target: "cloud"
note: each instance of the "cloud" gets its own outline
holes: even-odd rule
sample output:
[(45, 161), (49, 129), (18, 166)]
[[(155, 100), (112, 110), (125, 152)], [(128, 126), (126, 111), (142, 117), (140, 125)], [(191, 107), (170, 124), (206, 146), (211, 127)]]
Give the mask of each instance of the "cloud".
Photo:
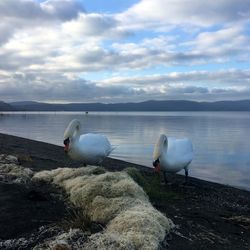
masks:
[(30, 0), (0, 0), (0, 15), (1, 19), (0, 30), (1, 33), (0, 44), (5, 42), (16, 32), (20, 30), (27, 29), (32, 29), (38, 27), (58, 24), (63, 21), (68, 21), (77, 18), (78, 14), (85, 11), (82, 4), (80, 0), (50, 0), (40, 3)]
[(205, 94), (209, 93), (209, 92), (208, 88), (204, 87), (190, 86), (187, 86), (183, 87), (177, 87), (172, 89), (172, 93), (179, 94), (193, 94), (197, 93), (201, 94)]
[(2, 18), (6, 18), (25, 19), (34, 19), (48, 17), (49, 14), (45, 11), (42, 8), (40, 4), (34, 1), (24, 0), (2, 0), (0, 3), (0, 14)]
[(73, 36), (81, 36), (85, 37), (88, 36), (103, 37), (108, 39), (125, 37), (126, 36), (130, 34), (129, 31), (119, 29), (119, 24), (117, 20), (113, 17), (110, 15), (105, 14), (89, 13), (90, 14), (86, 13), (85, 14), (81, 14), (78, 18), (70, 21), (63, 24), (63, 28), (64, 32), (69, 34), (69, 33)]
[(45, 13), (53, 18), (57, 18), (62, 20), (64, 21), (73, 19), (77, 17), (79, 13), (84, 12), (85, 12), (84, 6), (80, 0), (48, 0), (43, 3), (40, 4), (41, 8)]
[[(58, 0), (51, 0), (39, 4), (33, 1), (23, 0), (19, 0), (15, 7), (14, 2), (11, 0), (9, 5), (7, 0), (2, 2), (5, 12), (4, 16), (13, 17), (18, 20), (21, 26), (25, 24), (22, 22), (27, 16), (19, 13), (22, 8), (28, 9), (37, 17), (29, 20), (29, 25), (36, 23), (36, 19), (42, 19), (44, 23), (51, 21), (51, 16), (56, 20), (61, 17), (60, 23), (57, 21), (48, 27), (41, 24), (31, 28), (28, 24), (20, 30), (16, 31), (7, 44), (6, 40), (11, 34), (11, 27), (16, 26), (10, 22), (5, 22), (4, 26), (0, 25), (3, 35), (0, 40), (3, 44), (0, 48), (0, 53), (5, 62), (0, 65), (1, 69), (20, 70), (33, 70), (66, 71), (78, 72), (80, 73), (92, 71), (111, 70), (135, 70), (151, 68), (159, 65), (168, 67), (180, 65), (184, 65), (191, 66), (211, 62), (222, 63), (230, 61), (232, 57), (236, 57), (240, 60), (248, 60), (249, 50), (249, 38), (244, 33), (243, 27), (239, 26), (212, 31), (208, 31), (200, 32), (190, 40), (180, 39), (174, 35), (160, 35), (134, 42), (115, 41), (115, 39), (129, 38), (129, 30), (123, 29), (121, 21), (118, 21), (116, 15), (112, 15), (91, 13), (83, 13), (84, 9), (78, 1), (63, 0), (58, 5)], [(103, 43), (108, 40), (110, 41), (109, 45), (104, 46)], [(158, 0), (152, 4), (157, 6), (161, 2)], [(139, 6), (145, 1), (140, 1)], [(188, 5), (183, 5), (184, 10)], [(19, 20), (21, 15), (22, 21)], [(176, 1), (177, 5), (180, 1)]]
[(125, 77), (114, 77), (106, 79), (99, 81), (100, 84), (117, 85), (127, 84), (133, 86), (139, 87), (143, 85), (149, 85), (170, 84), (190, 83), (201, 84), (214, 85), (219, 86), (217, 85), (235, 86), (239, 85), (248, 86), (250, 83), (250, 70), (238, 70), (230, 69), (228, 70), (224, 70), (209, 72), (211, 71), (200, 71), (178, 72), (173, 72), (168, 74), (154, 75), (139, 76)]
[[(106, 70), (134, 70), (145, 69), (159, 65), (164, 66), (168, 66), (185, 65), (189, 67), (196, 65), (203, 65), (209, 62), (223, 63), (231, 61), (232, 57), (245, 58), (249, 53), (249, 40), (243, 36), (228, 37), (222, 45), (215, 36), (208, 46), (208, 37), (213, 37), (213, 33), (198, 36), (196, 40), (192, 41), (183, 51), (180, 51), (172, 45), (175, 41), (164, 41), (163, 37), (145, 40), (139, 43), (114, 43), (109, 47), (104, 48), (100, 42), (106, 34), (102, 36), (100, 32), (96, 32), (99, 37), (87, 35), (85, 29), (79, 29), (80, 34), (72, 32), (68, 33), (63, 27), (55, 32), (54, 28), (38, 28), (17, 34), (7, 43), (0, 48), (0, 55), (3, 60), (0, 64), (0, 69), (21, 70), (34, 70), (35, 68), (39, 70), (76, 72), (81, 73), (86, 72)], [(233, 42), (228, 44), (227, 39)], [(108, 32), (108, 29), (102, 32)]]
[(234, 25), (235, 26), (218, 30), (211, 32), (200, 32), (196, 38), (192, 41), (186, 43), (186, 45), (195, 50), (205, 54), (209, 55), (214, 61), (223, 62), (230, 60), (232, 60), (232, 57), (238, 57), (238, 59), (245, 57), (246, 54), (249, 54), (250, 48), (249, 44), (250, 42), (249, 36), (247, 36), (244, 30), (243, 26)]
[(16, 100), (29, 100), (61, 102), (82, 102), (83, 99), (86, 102), (95, 101), (97, 102), (101, 100), (110, 102), (114, 96), (118, 99), (122, 99), (126, 96), (135, 96), (141, 92), (127, 86), (99, 86), (95, 83), (82, 79), (71, 79), (68, 77), (57, 74), (25, 74), (21, 72), (11, 73), (7, 74), (3, 72), (0, 72), (0, 100), (3, 96), (6, 101)]
[(154, 27), (162, 29), (167, 25), (181, 25), (208, 26), (212, 26), (221, 23), (229, 23), (247, 20), (249, 20), (250, 14), (250, 0), (238, 0), (240, 1), (231, 0), (205, 1), (187, 0), (189, 1), (175, 0), (153, 0), (155, 1), (147, 0), (142, 0), (130, 8), (126, 11), (118, 15), (117, 18), (123, 21), (124, 25), (131, 26), (136, 28), (146, 26), (150, 28)]
[(35, 1), (29, 0), (1, 0), (0, 5), (0, 14), (2, 18), (12, 18), (21, 20), (22, 19), (35, 20), (39, 19), (40, 20), (53, 19), (70, 20), (77, 17), (78, 13), (85, 11), (83, 6), (79, 0), (48, 0), (42, 3), (39, 3)]
[[(82, 79), (54, 73), (25, 73), (20, 72), (12, 73), (7, 73), (4, 71), (0, 71), (0, 100), (3, 96), (6, 101), (28, 100), (62, 102), (111, 102), (144, 101), (150, 99), (162, 100), (163, 99), (179, 99), (202, 100), (209, 98), (209, 100), (232, 99), (237, 99), (246, 98), (250, 93), (249, 81), (250, 77), (250, 71), (242, 71), (206, 72), (173, 73), (162, 76), (153, 75), (144, 77), (117, 77), (111, 78), (101, 81), (90, 81)], [(232, 82), (231, 86), (226, 84), (230, 77)], [(222, 81), (218, 84), (218, 78)]]
[[(109, 14), (103, 13), (88, 13), (80, 0), (50, 0), (46, 1), (24, 0), (1, 0), (0, 5), (0, 15), (1, 19), (0, 28), (0, 100), (25, 99), (55, 101), (103, 101), (107, 102), (155, 99), (194, 99), (199, 100), (203, 98), (234, 98), (238, 99), (249, 96), (249, 70), (237, 70), (237, 68), (247, 68), (250, 56), (249, 21), (250, 0), (220, 0), (213, 2), (188, 0), (184, 1), (143, 0), (120, 13)], [(121, 77), (126, 74), (130, 77)], [(236, 69), (227, 70), (231, 67)], [(201, 68), (206, 70), (196, 70)]]
[(208, 98), (211, 100), (220, 100), (220, 98), (227, 99), (234, 99), (249, 98), (250, 88), (250, 70), (222, 70), (213, 72), (205, 71), (177, 72), (173, 72), (168, 74), (126, 77), (113, 77), (97, 82), (101, 86), (128, 86), (138, 90), (142, 90), (144, 100), (149, 99), (181, 99), (204, 100)]

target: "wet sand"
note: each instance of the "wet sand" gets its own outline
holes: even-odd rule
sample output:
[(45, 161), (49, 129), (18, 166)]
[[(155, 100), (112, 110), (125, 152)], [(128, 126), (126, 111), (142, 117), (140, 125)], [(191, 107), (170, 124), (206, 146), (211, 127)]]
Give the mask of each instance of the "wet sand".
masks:
[[(250, 249), (250, 192), (227, 186), (197, 179), (191, 177), (189, 185), (183, 185), (184, 181), (184, 177), (180, 175), (172, 175), (168, 177), (172, 184), (166, 185), (159, 185), (156, 195), (149, 196), (151, 201), (154, 206), (168, 217), (172, 219), (176, 226), (176, 230), (171, 235), (171, 239), (166, 239), (169, 249)], [(15, 238), (30, 234), (36, 230), (41, 226), (59, 222), (65, 215), (67, 207), (60, 198), (60, 192), (57, 188), (46, 185), (31, 185), (21, 186), (17, 184), (8, 184), (0, 182), (0, 239), (8, 239)], [(22, 166), (27, 167), (35, 171), (48, 170), (60, 167), (78, 167), (83, 165), (79, 162), (70, 160), (64, 153), (62, 147), (45, 143), (8, 135), (0, 134), (0, 154), (8, 154), (17, 156)], [(111, 171), (121, 170), (128, 167), (134, 167), (140, 170), (140, 172), (149, 182), (155, 174), (151, 169), (138, 165), (109, 158), (103, 162), (103, 167)]]

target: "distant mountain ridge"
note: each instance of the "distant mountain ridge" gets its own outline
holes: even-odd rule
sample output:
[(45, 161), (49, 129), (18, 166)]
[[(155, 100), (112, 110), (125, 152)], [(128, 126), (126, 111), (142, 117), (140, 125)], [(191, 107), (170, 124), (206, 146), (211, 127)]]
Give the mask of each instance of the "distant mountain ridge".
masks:
[(15, 109), (13, 106), (6, 103), (2, 101), (0, 101), (0, 111), (14, 111)]
[(160, 101), (151, 100), (137, 103), (112, 103), (108, 104), (98, 103), (80, 103), (58, 104), (43, 103), (30, 101), (18, 102), (13, 102), (8, 104), (13, 110), (22, 111), (250, 111), (250, 100), (230, 101), (203, 102), (190, 101), (184, 100), (172, 100)]

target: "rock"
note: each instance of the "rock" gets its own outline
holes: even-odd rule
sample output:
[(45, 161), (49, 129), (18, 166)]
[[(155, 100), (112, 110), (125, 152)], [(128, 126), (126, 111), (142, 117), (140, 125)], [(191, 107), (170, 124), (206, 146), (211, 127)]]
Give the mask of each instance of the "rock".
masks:
[(30, 182), (32, 177), (34, 174), (32, 170), (28, 168), (25, 168), (20, 165), (19, 165), (17, 157), (10, 155), (1, 154), (0, 157), (0, 181), (8, 184), (13, 183), (22, 184), (26, 184)]

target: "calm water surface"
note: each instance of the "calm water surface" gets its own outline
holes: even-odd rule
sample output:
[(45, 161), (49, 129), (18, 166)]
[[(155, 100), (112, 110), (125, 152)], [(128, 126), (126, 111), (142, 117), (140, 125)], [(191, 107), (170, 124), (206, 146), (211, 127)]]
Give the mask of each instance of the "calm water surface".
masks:
[(155, 142), (160, 134), (163, 133), (169, 136), (184, 137), (189, 137), (193, 142), (195, 157), (190, 166), (190, 174), (195, 177), (248, 189), (250, 190), (250, 112), (138, 112), (92, 112), (87, 115), (83, 112), (28, 112), (24, 113), (5, 113), (0, 114), (0, 132), (59, 145), (62, 145), (63, 133), (68, 124), (72, 119), (76, 118), (80, 120), (82, 124), (82, 133), (92, 132), (105, 134), (116, 148), (112, 153), (111, 157), (128, 161), (144, 165), (151, 167), (153, 147)]

